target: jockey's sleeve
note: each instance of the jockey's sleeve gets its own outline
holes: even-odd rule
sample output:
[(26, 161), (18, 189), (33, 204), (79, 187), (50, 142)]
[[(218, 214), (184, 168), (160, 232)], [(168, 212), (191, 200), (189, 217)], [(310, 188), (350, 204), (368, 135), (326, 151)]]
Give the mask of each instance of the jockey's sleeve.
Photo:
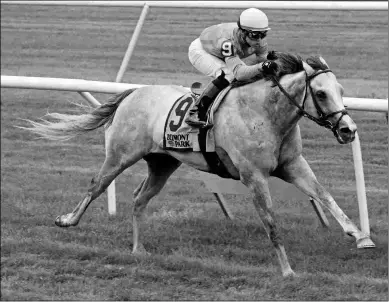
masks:
[(256, 64), (251, 66), (247, 66), (238, 56), (230, 56), (232, 57), (227, 57), (226, 56), (225, 61), (227, 68), (233, 72), (235, 78), (240, 81), (241, 80), (247, 80), (261, 73), (262, 71), (261, 66), (262, 68), (262, 63)]
[(254, 53), (251, 55), (241, 59), (245, 64), (249, 66), (253, 65), (266, 61), (267, 57), (267, 53), (259, 56)]

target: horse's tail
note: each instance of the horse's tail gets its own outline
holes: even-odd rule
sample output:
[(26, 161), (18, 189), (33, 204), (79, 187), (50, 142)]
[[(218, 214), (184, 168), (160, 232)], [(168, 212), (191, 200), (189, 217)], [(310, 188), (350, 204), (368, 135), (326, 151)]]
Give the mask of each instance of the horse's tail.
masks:
[(25, 120), (30, 123), (32, 127), (18, 127), (32, 132), (43, 138), (51, 140), (68, 140), (80, 134), (94, 130), (104, 125), (107, 127), (112, 123), (115, 113), (120, 103), (137, 88), (127, 90), (120, 94), (115, 95), (104, 104), (98, 107), (89, 113), (86, 114), (76, 115), (53, 113), (49, 113), (45, 116), (57, 120), (53, 122), (43, 119), (39, 122), (35, 122), (30, 120)]

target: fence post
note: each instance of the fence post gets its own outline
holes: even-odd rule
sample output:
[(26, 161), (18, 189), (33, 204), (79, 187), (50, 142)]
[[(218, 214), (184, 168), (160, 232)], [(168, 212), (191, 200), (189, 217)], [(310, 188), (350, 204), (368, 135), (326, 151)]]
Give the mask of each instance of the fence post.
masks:
[[(116, 215), (116, 195), (115, 180), (113, 180), (107, 189), (108, 207), (108, 211), (109, 215)], [(107, 137), (107, 133), (105, 130), (105, 150), (107, 155), (107, 148), (108, 142)]]
[(370, 231), (368, 213), (365, 186), (363, 167), (361, 148), (358, 132), (355, 132), (355, 139), (352, 143), (352, 147), (354, 166), (356, 181), (356, 185), (358, 204), (359, 208), (360, 220), (361, 231), (370, 236)]
[(138, 39), (140, 32), (142, 28), (148, 12), (149, 7), (147, 3), (145, 3), (142, 11), (135, 29), (127, 50), (124, 56), (123, 60), (116, 78), (115, 82), (121, 82), (125, 71), (131, 58), (134, 49)]
[(97, 107), (101, 105), (89, 92), (79, 92), (80, 95), (86, 100), (94, 107)]

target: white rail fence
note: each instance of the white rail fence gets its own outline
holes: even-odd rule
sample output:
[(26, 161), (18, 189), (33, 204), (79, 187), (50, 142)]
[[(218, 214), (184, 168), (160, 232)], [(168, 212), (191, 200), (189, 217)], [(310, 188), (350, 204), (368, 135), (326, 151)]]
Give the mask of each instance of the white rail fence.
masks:
[[(92, 81), (80, 79), (57, 78), (39, 77), (9, 76), (5, 75), (1, 75), (1, 88), (12, 88), (31, 89), (44, 90), (67, 91), (81, 92), (85, 91), (99, 93), (117, 94), (123, 92), (124, 90), (143, 87), (149, 85), (98, 81)], [(349, 109), (359, 111), (382, 112), (388, 112), (388, 99), (359, 98), (343, 97), (344, 105)], [(191, 88), (185, 87), (188, 91)]]
[[(1, 4), (22, 5), (78, 6), (121, 7), (143, 7), (141, 14), (116, 77), (116, 83), (110, 82), (87, 81), (83, 80), (30, 77), (1, 76), (1, 88), (16, 88), (71, 91), (79, 92), (93, 107), (101, 104), (89, 92), (114, 93), (119, 93), (127, 89), (140, 87), (146, 85), (120, 83), (129, 63), (148, 12), (150, 7), (221, 8), (245, 8), (256, 7), (262, 9), (272, 9), (321, 10), (359, 10), (382, 11), (388, 9), (388, 2), (378, 2), (374, 1), (354, 2), (309, 1), (32, 1), (1, 1)], [(361, 228), (365, 233), (370, 234), (362, 159), (359, 137), (356, 133), (356, 138), (352, 145), (360, 218)], [(388, 100), (352, 98), (344, 98), (345, 106), (352, 110), (383, 112), (388, 112)], [(224, 180), (218, 182), (214, 182), (215, 186), (211, 188), (222, 207), (225, 202), (221, 193), (227, 188), (236, 192), (244, 193), (247, 189), (243, 185), (234, 181)], [(110, 214), (116, 214), (115, 182), (108, 187), (108, 210)], [(226, 209), (231, 218), (233, 214)], [(228, 182), (228, 185), (223, 185), (222, 182)]]

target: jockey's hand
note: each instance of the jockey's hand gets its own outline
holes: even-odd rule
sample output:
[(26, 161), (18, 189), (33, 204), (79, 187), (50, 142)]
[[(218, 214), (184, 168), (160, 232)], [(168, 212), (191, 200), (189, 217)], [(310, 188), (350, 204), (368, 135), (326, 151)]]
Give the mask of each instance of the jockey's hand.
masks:
[(272, 61), (265, 61), (262, 66), (262, 70), (264, 74), (269, 75), (276, 75), (277, 70), (278, 70), (278, 64)]

